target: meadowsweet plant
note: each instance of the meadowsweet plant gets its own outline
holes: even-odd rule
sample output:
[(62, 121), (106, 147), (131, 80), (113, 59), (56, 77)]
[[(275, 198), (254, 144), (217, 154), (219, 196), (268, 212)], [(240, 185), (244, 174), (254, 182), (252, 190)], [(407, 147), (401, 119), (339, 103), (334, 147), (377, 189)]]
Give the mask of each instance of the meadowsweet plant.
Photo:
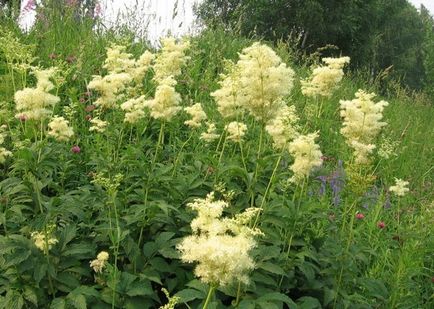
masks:
[(34, 242), (35, 246), (40, 250), (44, 252), (44, 254), (48, 254), (48, 252), (57, 242), (58, 244), (58, 239), (54, 238), (51, 231), (45, 231), (41, 232), (37, 231), (35, 231), (30, 234), (31, 238)]
[(164, 83), (165, 80), (170, 77), (175, 78), (181, 74), (181, 68), (185, 65), (189, 58), (186, 54), (186, 52), (190, 46), (190, 42), (186, 39), (179, 42), (173, 37), (169, 37), (161, 39), (161, 49), (155, 59), (155, 64), (154, 62), (153, 69), (155, 74), (153, 79), (158, 83)]
[(249, 252), (256, 246), (255, 236), (263, 234), (259, 229), (253, 229), (248, 226), (249, 221), (256, 215), (259, 209), (251, 208), (233, 218), (222, 218), (224, 209), (229, 206), (225, 201), (215, 200), (214, 193), (209, 193), (205, 199), (195, 199), (194, 202), (188, 204), (188, 207), (197, 212), (197, 216), (191, 223), (192, 235), (185, 237), (177, 247), (181, 254), (181, 258), (184, 262), (191, 263), (197, 263), (195, 269), (195, 274), (202, 281), (211, 286), (208, 299), (216, 287), (229, 285), (239, 281), (245, 284), (249, 282), (248, 273), (255, 268), (255, 264)]
[(220, 134), (217, 133), (217, 129), (215, 124), (210, 122), (208, 122), (207, 125), (207, 130), (206, 132), (202, 132), (200, 136), (200, 139), (205, 141), (205, 142), (209, 143), (215, 140), (220, 138)]
[(239, 56), (239, 60), (236, 65), (239, 72), (240, 94), (239, 98), (241, 106), (257, 119), (266, 122), (276, 116), (277, 111), (281, 108), (283, 98), (289, 95), (292, 89), (295, 72), (291, 68), (287, 67), (271, 48), (258, 42), (254, 42), (250, 47), (243, 49)]
[(301, 135), (294, 139), (289, 145), (288, 149), (290, 153), (294, 158), (294, 163), (290, 167), (290, 168), (294, 174), (290, 181), (298, 183), (307, 179), (314, 169), (322, 165), (322, 153), (318, 144), (315, 143), (315, 139), (318, 137), (318, 133), (312, 133), (307, 135)]
[(207, 114), (203, 111), (202, 106), (199, 102), (193, 105), (188, 107), (184, 107), (184, 111), (188, 113), (191, 117), (192, 118), (184, 122), (184, 124), (192, 128), (197, 128), (201, 126), (203, 121), (207, 119)]
[(52, 110), (55, 104), (56, 104), (60, 101), (59, 97), (50, 93), (55, 88), (50, 79), (55, 74), (55, 68), (45, 69), (46, 70), (36, 69), (33, 72), (37, 79), (37, 83), (35, 88), (25, 88), (16, 92), (14, 97), (17, 113), (15, 117), (19, 119), (24, 118), (27, 120), (43, 120), (47, 118), (52, 114)]
[(1, 146), (4, 144), (6, 136), (6, 132), (4, 132), (6, 128), (6, 125), (2, 125), (1, 127), (0, 125), (0, 164), (4, 163), (6, 160), (6, 158), (12, 156), (12, 152)]
[(227, 140), (235, 142), (240, 142), (246, 133), (247, 127), (244, 123), (234, 121), (225, 126), (225, 130), (226, 130), (228, 134), (226, 137)]
[(285, 105), (278, 111), (277, 116), (269, 121), (265, 127), (265, 129), (270, 136), (272, 137), (273, 141), (273, 147), (278, 150), (282, 150), (286, 149), (289, 142), (298, 136), (300, 129), (298, 123), (299, 118), (296, 113), (295, 106), (287, 106)]
[(170, 121), (182, 108), (179, 106), (181, 102), (181, 95), (175, 90), (174, 85), (176, 85), (176, 81), (170, 76), (165, 79), (160, 81), (160, 83), (157, 87), (154, 98), (145, 102), (145, 107), (149, 108), (151, 117), (165, 121)]
[(95, 259), (90, 262), (90, 266), (94, 271), (96, 273), (102, 273), (104, 269), (109, 258), (109, 254), (105, 251), (101, 251), (97, 256), (96, 259)]
[(225, 67), (226, 73), (221, 73), (219, 82), (220, 88), (210, 94), (215, 100), (217, 105), (217, 109), (223, 118), (236, 118), (236, 116), (242, 113), (241, 106), (241, 95), (242, 97), (241, 87), (239, 67), (231, 61), (227, 60), (225, 62)]
[(74, 134), (73, 130), (69, 125), (69, 121), (60, 116), (56, 116), (52, 118), (52, 119), (48, 124), (49, 129), (48, 134), (50, 136), (61, 142), (64, 141), (68, 141)]
[(125, 110), (125, 115), (124, 122), (134, 124), (145, 117), (145, 96), (141, 96), (136, 98), (132, 98), (121, 104), (121, 108), (124, 112)]
[(339, 58), (323, 58), (322, 60), (326, 65), (320, 66), (314, 69), (311, 75), (308, 79), (301, 80), (302, 90), (303, 95), (310, 97), (330, 97), (337, 88), (344, 75), (343, 69), (345, 65), (350, 62), (350, 57), (341, 57)]
[(376, 103), (373, 100), (376, 95), (373, 93), (368, 93), (362, 90), (360, 90), (355, 93), (356, 98), (352, 100), (340, 100), (341, 111), (341, 115), (343, 119), (343, 126), (341, 129), (341, 133), (346, 139), (347, 143), (353, 150), (355, 163), (360, 164), (366, 164), (370, 162), (370, 157), (373, 151), (376, 147), (375, 140), (379, 132), (387, 124), (381, 121), (383, 117), (382, 113), (384, 109), (389, 104), (385, 101), (380, 101)]
[(89, 131), (91, 132), (96, 131), (94, 132), (102, 133), (105, 131), (108, 124), (108, 122), (100, 119), (97, 117), (92, 119), (91, 118), (90, 122), (92, 125), (91, 127), (90, 125)]
[(407, 186), (409, 185), (409, 182), (401, 179), (395, 178), (395, 185), (389, 187), (389, 191), (395, 194), (396, 196), (401, 197), (406, 195), (406, 194), (409, 190)]

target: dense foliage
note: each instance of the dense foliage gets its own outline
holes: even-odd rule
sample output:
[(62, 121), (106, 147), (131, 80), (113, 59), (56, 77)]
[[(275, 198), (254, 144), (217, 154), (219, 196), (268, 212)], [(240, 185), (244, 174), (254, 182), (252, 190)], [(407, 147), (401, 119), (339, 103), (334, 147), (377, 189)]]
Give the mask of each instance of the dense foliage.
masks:
[(247, 1), (235, 0), (224, 1), (216, 0), (203, 0), (197, 9), (198, 16), (207, 26), (224, 25), (229, 29), (248, 36), (256, 35), (269, 40), (287, 39), (288, 37), (297, 38), (300, 47), (310, 53), (321, 47), (331, 44), (338, 47), (338, 52), (349, 56), (354, 60), (352, 64), (354, 68), (364, 68), (374, 74), (391, 67), (395, 78), (403, 80), (405, 85), (413, 89), (423, 89), (425, 81), (425, 72), (432, 69), (423, 65), (423, 55), (424, 29), (422, 18), (414, 6), (405, 0), (394, 0), (390, 1), (378, 0), (349, 1), (313, 0), (306, 1), (292, 0), (271, 1), (259, 0), (251, 0)]
[(301, 64), (290, 41), (268, 46), (221, 30), (208, 30), (188, 40), (163, 40), (161, 48), (153, 49), (122, 31), (99, 32), (92, 19), (78, 23), (73, 10), (61, 14), (53, 13), (47, 24), (37, 24), (29, 34), (21, 33), (14, 23), (2, 22), (0, 32), (0, 308), (282, 308), (430, 308), (434, 306), (434, 203), (432, 107), (418, 94), (409, 95), (398, 86), (386, 100), (369, 94), (378, 91), (380, 78), (364, 79), (364, 73), (347, 72), (348, 57), (319, 59), (316, 54)]

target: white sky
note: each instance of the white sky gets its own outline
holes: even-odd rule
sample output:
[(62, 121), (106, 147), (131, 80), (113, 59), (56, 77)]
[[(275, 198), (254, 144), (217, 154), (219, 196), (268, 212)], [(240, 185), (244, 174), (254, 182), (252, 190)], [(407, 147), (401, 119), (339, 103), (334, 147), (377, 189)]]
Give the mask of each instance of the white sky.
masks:
[(432, 13), (430, 14), (434, 14), (434, 0), (409, 0), (410, 4), (411, 3), (419, 9), (420, 8), (420, 4), (422, 4)]
[[(150, 41), (157, 41), (159, 37), (167, 35), (169, 32), (176, 37), (194, 30), (193, 24), (193, 4), (202, 0), (100, 0), (104, 23), (109, 25), (116, 24), (116, 18), (120, 13), (129, 25), (130, 29), (142, 29), (147, 28), (147, 36)], [(434, 14), (434, 0), (408, 0), (419, 9), (421, 3), (430, 10), (431, 14)], [(33, 22), (35, 16), (34, 12), (27, 12), (22, 19), (22, 23), (25, 27), (29, 27)], [(177, 13), (173, 19), (175, 5), (177, 5)], [(26, 5), (27, 1), (23, 1), (23, 7)]]

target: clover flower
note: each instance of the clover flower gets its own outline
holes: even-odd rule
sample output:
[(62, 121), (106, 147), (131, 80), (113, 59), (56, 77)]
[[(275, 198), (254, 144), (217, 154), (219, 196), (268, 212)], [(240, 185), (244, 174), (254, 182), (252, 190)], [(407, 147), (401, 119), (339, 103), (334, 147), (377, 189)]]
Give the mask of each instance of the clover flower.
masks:
[(243, 123), (235, 121), (234, 121), (229, 123), (229, 124), (225, 126), (225, 130), (226, 130), (228, 134), (226, 138), (231, 141), (238, 142), (240, 142), (244, 135), (245, 135), (245, 131), (247, 130), (247, 126)]
[(319, 145), (315, 144), (315, 140), (318, 136), (318, 132), (306, 135), (301, 135), (294, 139), (289, 145), (288, 149), (290, 154), (294, 156), (294, 162), (290, 168), (293, 171), (294, 175), (291, 179), (292, 182), (299, 182), (304, 179), (308, 177), (313, 169), (322, 165), (322, 154)]
[(137, 98), (132, 98), (121, 104), (120, 108), (126, 112), (125, 116), (124, 121), (132, 124), (136, 123), (138, 120), (142, 119), (145, 115), (145, 110), (144, 112), (145, 104), (145, 96), (141, 96)]
[(208, 123), (207, 126), (207, 131), (202, 133), (201, 134), (200, 139), (205, 141), (205, 142), (209, 143), (219, 138), (221, 136), (215, 132), (217, 132), (216, 127), (214, 123)]
[(374, 141), (380, 130), (388, 123), (381, 122), (383, 109), (389, 103), (382, 101), (375, 103), (373, 100), (375, 93), (368, 93), (362, 90), (358, 90), (355, 94), (356, 98), (350, 101), (342, 100), (340, 101), (341, 109), (341, 116), (343, 119), (343, 126), (340, 131), (342, 135), (346, 138), (347, 144), (354, 149), (355, 163), (369, 163), (369, 156), (375, 147)]
[(65, 117), (56, 116), (51, 119), (48, 125), (49, 129), (48, 135), (52, 136), (53, 137), (58, 141), (68, 141), (74, 134), (73, 130), (69, 125), (69, 121), (64, 118)]
[(275, 118), (269, 121), (265, 128), (265, 129), (272, 138), (273, 140), (273, 147), (279, 150), (282, 150), (288, 145), (289, 141), (296, 137), (298, 133), (299, 128), (297, 124), (299, 118), (296, 114), (295, 106), (289, 106), (285, 106), (280, 109)]
[(102, 273), (103, 269), (104, 269), (105, 265), (109, 258), (109, 254), (105, 251), (101, 251), (97, 256), (98, 257), (90, 262), (90, 267), (97, 273)]
[(14, 96), (14, 100), (16, 104), (16, 110), (19, 112), (14, 116), (19, 119), (25, 117), (26, 120), (34, 119), (35, 120), (41, 120), (47, 118), (52, 112), (52, 107), (60, 101), (60, 98), (48, 92), (54, 89), (54, 85), (49, 79), (55, 74), (55, 68), (49, 68), (51, 69), (42, 70), (36, 69), (33, 73), (37, 79), (37, 83), (35, 88), (25, 88), (16, 92)]
[(395, 185), (390, 187), (389, 190), (389, 191), (394, 193), (397, 196), (404, 196), (409, 190), (407, 186), (409, 185), (409, 182), (401, 179), (395, 178)]
[(322, 60), (327, 66), (320, 66), (314, 69), (311, 75), (308, 79), (301, 80), (302, 90), (303, 95), (310, 97), (322, 96), (325, 97), (330, 97), (335, 89), (337, 88), (339, 83), (342, 79), (344, 75), (343, 68), (346, 64), (350, 62), (350, 57), (342, 57), (338, 58), (323, 58)]
[(197, 263), (195, 269), (195, 274), (203, 282), (211, 285), (226, 286), (236, 281), (247, 284), (249, 281), (248, 272), (254, 268), (255, 264), (249, 253), (256, 245), (254, 237), (262, 234), (259, 230), (248, 227), (248, 222), (258, 213), (259, 209), (249, 209), (234, 218), (222, 218), (223, 210), (229, 206), (225, 201), (216, 201), (214, 198), (214, 193), (210, 193), (205, 199), (197, 199), (187, 205), (198, 213), (191, 223), (192, 235), (185, 237), (177, 247), (181, 254), (182, 261), (189, 263)]
[(240, 104), (257, 119), (266, 122), (275, 117), (276, 113), (282, 105), (282, 99), (290, 93), (293, 87), (294, 71), (283, 63), (280, 57), (268, 46), (255, 42), (251, 46), (246, 48), (241, 52), (239, 60), (236, 65), (239, 72), (240, 77), (241, 94), (239, 98)]
[(207, 119), (205, 112), (204, 112), (200, 103), (197, 103), (189, 107), (185, 107), (184, 110), (185, 111), (192, 117), (191, 119), (184, 122), (184, 124), (193, 128), (196, 128), (201, 126), (202, 121)]

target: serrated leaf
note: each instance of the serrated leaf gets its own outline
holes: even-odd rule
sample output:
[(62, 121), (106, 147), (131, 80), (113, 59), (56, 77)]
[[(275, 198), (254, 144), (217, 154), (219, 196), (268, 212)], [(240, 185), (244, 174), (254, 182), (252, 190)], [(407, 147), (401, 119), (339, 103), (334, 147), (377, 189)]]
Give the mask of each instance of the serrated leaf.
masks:
[(298, 308), (301, 309), (322, 309), (321, 304), (318, 299), (309, 296), (305, 296), (298, 299), (297, 300)]
[(278, 265), (270, 262), (263, 262), (265, 263), (260, 263), (258, 266), (258, 268), (263, 269), (274, 274), (283, 275), (285, 275), (285, 271)]
[(62, 298), (55, 298), (52, 302), (50, 306), (50, 309), (65, 309), (66, 305), (65, 300)]
[(183, 289), (174, 295), (180, 297), (181, 301), (186, 303), (196, 299), (204, 299), (204, 294), (200, 291), (193, 289)]
[(80, 294), (70, 293), (67, 297), (69, 303), (77, 309), (87, 309), (86, 299), (84, 295)]
[(290, 299), (287, 295), (278, 292), (274, 292), (272, 293), (268, 293), (258, 298), (258, 301), (266, 301), (270, 302), (271, 301), (275, 302), (284, 303), (291, 309), (293, 308), (297, 308), (297, 306), (295, 302)]

